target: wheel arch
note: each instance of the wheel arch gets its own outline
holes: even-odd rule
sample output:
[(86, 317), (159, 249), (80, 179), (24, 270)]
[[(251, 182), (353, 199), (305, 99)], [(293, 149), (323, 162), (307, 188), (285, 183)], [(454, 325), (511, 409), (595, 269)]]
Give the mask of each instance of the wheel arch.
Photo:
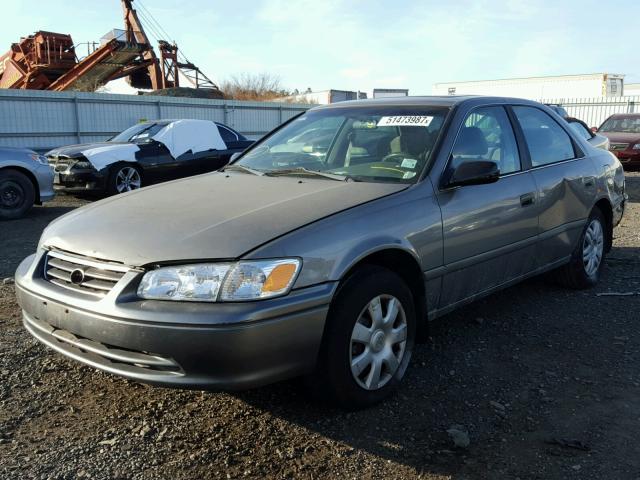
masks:
[(34, 174), (29, 170), (27, 168), (16, 165), (10, 165), (6, 166), (0, 167), (0, 172), (13, 170), (25, 175), (30, 181), (34, 189), (35, 196), (34, 200), (36, 204), (41, 204), (39, 184)]
[(141, 173), (144, 173), (144, 168), (142, 164), (136, 160), (120, 160), (116, 161), (106, 167), (110, 169), (121, 166), (133, 166), (140, 170)]
[(606, 249), (606, 253), (610, 251), (612, 247), (613, 235), (613, 208), (610, 201), (604, 197), (598, 200), (594, 205), (594, 208), (598, 208), (604, 216), (607, 223), (606, 228), (606, 241), (605, 245)]
[(402, 248), (397, 247), (381, 247), (375, 250), (367, 252), (355, 260), (344, 272), (340, 277), (340, 283), (342, 284), (360, 268), (366, 265), (371, 265), (385, 268), (395, 273), (401, 277), (411, 291), (413, 296), (417, 322), (418, 332), (418, 338), (425, 338), (428, 330), (426, 295), (426, 289), (423, 272), (418, 259), (414, 253)]

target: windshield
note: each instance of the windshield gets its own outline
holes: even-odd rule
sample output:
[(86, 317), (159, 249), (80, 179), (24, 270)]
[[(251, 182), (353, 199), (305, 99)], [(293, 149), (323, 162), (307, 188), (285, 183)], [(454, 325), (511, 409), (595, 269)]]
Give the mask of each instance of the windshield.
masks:
[(628, 116), (630, 117), (622, 117), (610, 118), (604, 122), (598, 131), (603, 132), (613, 132), (636, 133), (636, 134), (640, 133), (640, 116), (634, 117)]
[(164, 123), (141, 123), (133, 126), (108, 140), (111, 142), (134, 142), (139, 143), (148, 141), (168, 124)]
[(441, 107), (415, 107), (340, 107), (307, 112), (258, 144), (239, 160), (237, 164), (267, 174), (312, 175), (315, 171), (360, 181), (413, 183), (418, 179), (430, 156), (449, 109)]

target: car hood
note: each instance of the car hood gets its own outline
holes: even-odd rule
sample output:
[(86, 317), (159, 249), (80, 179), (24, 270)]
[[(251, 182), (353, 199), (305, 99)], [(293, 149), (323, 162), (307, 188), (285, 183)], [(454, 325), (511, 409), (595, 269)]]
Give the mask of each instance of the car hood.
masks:
[(53, 149), (45, 154), (47, 156), (55, 156), (78, 157), (82, 155), (82, 152), (91, 149), (103, 147), (114, 147), (122, 145), (130, 145), (129, 143), (123, 142), (96, 142), (94, 143), (89, 143), (65, 146)]
[(636, 143), (640, 143), (640, 134), (636, 133), (616, 132), (602, 132), (598, 131), (597, 133), (606, 137), (609, 138), (610, 142), (617, 143), (627, 143), (631, 144)]
[(305, 177), (266, 177), (237, 172), (229, 173), (216, 172), (145, 188), (96, 202), (68, 213), (50, 224), (43, 233), (40, 246), (56, 248), (70, 252), (105, 260), (118, 261), (131, 266), (140, 266), (156, 262), (238, 258), (257, 247), (291, 231), (335, 213), (405, 189), (409, 185), (401, 184), (347, 182)]

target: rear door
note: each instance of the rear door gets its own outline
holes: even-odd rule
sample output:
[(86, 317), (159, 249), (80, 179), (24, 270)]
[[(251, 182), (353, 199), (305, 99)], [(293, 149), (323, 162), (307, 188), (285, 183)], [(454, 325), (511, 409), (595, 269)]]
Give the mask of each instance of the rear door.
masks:
[(444, 247), (443, 252), (445, 270), (439, 307), (443, 309), (472, 298), (476, 295), (522, 276), (534, 269), (534, 257), (536, 237), (538, 229), (538, 213), (535, 182), (522, 158), (507, 110), (504, 106), (485, 106), (474, 109), (468, 114), (459, 131), (446, 169), (454, 168), (464, 162), (477, 160), (494, 161), (500, 167), (501, 177), (497, 182), (483, 185), (470, 185), (447, 189), (441, 186), (437, 195), (442, 214)]
[(514, 106), (513, 111), (524, 136), (532, 167), (531, 172), (536, 183), (538, 193), (540, 214), (539, 221), (539, 243), (536, 255), (538, 266), (544, 266), (564, 259), (571, 254), (579, 238), (596, 196), (596, 170), (577, 143), (570, 136), (568, 130), (542, 109), (532, 106)]

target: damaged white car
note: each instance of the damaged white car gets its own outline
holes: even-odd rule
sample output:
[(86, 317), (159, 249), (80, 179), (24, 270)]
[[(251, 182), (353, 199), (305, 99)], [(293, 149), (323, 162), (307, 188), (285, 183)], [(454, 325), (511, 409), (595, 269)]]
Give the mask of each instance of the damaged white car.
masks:
[(152, 121), (136, 124), (105, 142), (66, 146), (49, 151), (46, 155), (55, 172), (54, 189), (74, 193), (87, 192), (111, 195), (140, 188), (147, 185), (217, 170), (227, 164), (233, 154), (245, 150), (252, 142), (228, 126), (208, 120), (183, 119)]

